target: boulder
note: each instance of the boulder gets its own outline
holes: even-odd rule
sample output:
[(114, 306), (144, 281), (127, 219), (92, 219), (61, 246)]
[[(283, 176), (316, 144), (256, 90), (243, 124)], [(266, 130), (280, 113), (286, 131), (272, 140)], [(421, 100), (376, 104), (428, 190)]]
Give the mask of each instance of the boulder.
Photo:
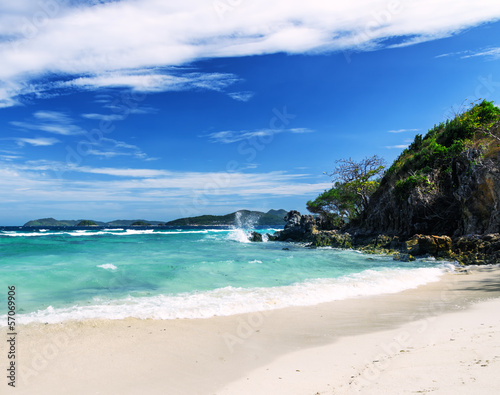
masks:
[(292, 210), (286, 214), (284, 218), (286, 222), (285, 226), (284, 227), (285, 230), (291, 228), (300, 226), (301, 222), (301, 213), (295, 210)]
[(453, 252), (452, 257), (462, 264), (496, 264), (500, 262), (500, 234), (487, 234), (485, 235), (468, 235), (456, 239), (453, 245)]
[(269, 241), (276, 241), (278, 240), (278, 236), (276, 234), (272, 234), (266, 233), (267, 239)]
[(336, 248), (352, 248), (352, 239), (350, 234), (346, 233), (342, 233), (335, 231), (323, 231), (314, 233), (310, 235), (311, 245), (317, 247), (330, 246)]
[(446, 236), (433, 236), (416, 234), (406, 242), (406, 251), (410, 254), (416, 256), (428, 255), (437, 256), (435, 255), (445, 256), (450, 253), (452, 245), (452, 241), (450, 237)]
[(261, 234), (257, 232), (253, 231), (250, 236), (249, 239), (251, 242), (263, 242), (263, 238), (262, 234)]
[(415, 261), (416, 259), (413, 255), (409, 254), (396, 253), (393, 257), (393, 260), (397, 261), (406, 262)]

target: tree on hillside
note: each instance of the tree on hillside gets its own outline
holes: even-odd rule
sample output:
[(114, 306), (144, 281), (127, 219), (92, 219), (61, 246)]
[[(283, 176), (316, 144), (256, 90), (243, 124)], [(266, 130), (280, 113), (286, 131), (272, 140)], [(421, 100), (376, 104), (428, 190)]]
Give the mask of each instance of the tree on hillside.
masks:
[(371, 157), (367, 157), (358, 162), (355, 161), (350, 158), (337, 160), (338, 167), (333, 172), (329, 174), (335, 181), (341, 183), (343, 187), (359, 198), (357, 205), (360, 206), (361, 211), (367, 208), (370, 197), (378, 187), (382, 175), (386, 166), (385, 160), (377, 155)]
[(384, 171), (385, 167), (385, 160), (375, 155), (357, 162), (351, 159), (342, 159), (335, 161), (338, 165), (334, 171), (328, 175), (333, 178), (334, 183), (334, 187), (320, 194), (315, 200), (307, 202), (307, 207), (310, 212), (319, 214), (335, 226), (341, 226), (346, 220), (352, 220), (359, 217), (368, 205), (370, 197), (378, 187), (380, 178)]
[(344, 224), (346, 219), (354, 219), (359, 213), (359, 207), (356, 206), (356, 195), (344, 187), (341, 183), (337, 182), (334, 187), (321, 193), (315, 200), (309, 201), (307, 203), (307, 208), (311, 213), (320, 214), (322, 218), (326, 220), (334, 227), (340, 227)]

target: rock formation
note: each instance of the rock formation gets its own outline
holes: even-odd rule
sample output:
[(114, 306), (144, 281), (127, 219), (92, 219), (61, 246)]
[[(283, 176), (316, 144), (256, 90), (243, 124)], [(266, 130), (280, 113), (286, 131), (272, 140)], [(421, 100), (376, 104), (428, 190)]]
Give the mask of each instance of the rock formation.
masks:
[[(500, 234), (473, 235), (454, 237), (443, 235), (436, 235), (416, 234), (407, 238), (394, 235), (376, 234), (350, 233), (337, 230), (325, 230), (321, 228), (321, 220), (310, 215), (302, 215), (297, 211), (291, 211), (284, 217), (287, 222), (284, 230), (268, 236), (270, 241), (302, 242), (307, 243), (309, 247), (319, 247), (330, 246), (336, 248), (355, 249), (368, 253), (380, 253), (393, 254), (395, 260), (406, 261), (412, 261), (416, 257), (431, 256), (436, 258), (457, 261), (462, 264), (491, 264), (500, 262)], [(263, 241), (256, 236), (254, 231), (251, 238), (252, 241)]]
[(470, 149), (453, 160), (447, 169), (434, 169), (426, 177), (426, 181), (409, 191), (407, 197), (396, 194), (396, 178), (389, 176), (384, 178), (379, 189), (372, 198), (363, 224), (359, 230), (368, 233), (381, 233), (393, 234), (407, 237), (417, 233), (447, 235), (456, 237), (469, 234), (500, 233), (500, 150), (492, 149), (486, 153)]
[[(419, 137), (398, 159), (385, 174), (378, 189), (371, 199), (370, 204), (357, 231), (368, 233), (383, 233), (409, 237), (414, 234), (443, 235), (458, 237), (470, 234), (500, 233), (500, 137), (500, 121), (493, 124), (486, 133), (483, 128), (478, 127), (458, 133), (456, 129), (466, 127), (456, 122), (443, 124), (430, 131), (426, 137)], [(488, 107), (482, 111), (500, 112)]]
[(397, 259), (410, 260), (415, 256), (429, 255), (439, 258), (454, 259), (462, 263), (494, 263), (500, 260), (500, 109), (491, 102), (484, 101), (452, 119), (437, 125), (424, 136), (417, 135), (414, 141), (399, 157), (386, 172), (377, 190), (371, 197), (368, 205), (357, 218), (340, 231), (327, 229), (321, 219), (291, 211), (285, 216), (286, 228), (272, 239), (283, 241), (297, 241), (308, 242), (312, 246), (329, 246), (361, 249), (367, 252), (399, 252)]

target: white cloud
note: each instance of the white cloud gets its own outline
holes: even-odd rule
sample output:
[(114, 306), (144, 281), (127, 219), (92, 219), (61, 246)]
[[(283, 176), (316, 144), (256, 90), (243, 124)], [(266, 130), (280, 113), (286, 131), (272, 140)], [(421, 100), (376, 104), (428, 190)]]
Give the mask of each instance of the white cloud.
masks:
[(76, 169), (77, 171), (87, 173), (108, 175), (113, 176), (135, 178), (142, 178), (161, 177), (170, 176), (172, 173), (168, 171), (152, 169), (143, 169), (121, 168), (101, 168), (81, 167)]
[(244, 102), (248, 102), (254, 95), (254, 92), (245, 91), (243, 92), (234, 92), (228, 93), (229, 96), (235, 100)]
[(465, 59), (475, 57), (484, 57), (492, 59), (496, 59), (500, 58), (500, 47), (494, 47), (492, 48), (488, 48), (474, 51), (470, 50), (448, 53), (441, 54), (435, 57), (437, 58), (448, 57), (460, 57), (461, 59)]
[(87, 89), (94, 89), (107, 87), (126, 87), (141, 92), (155, 92), (176, 91), (196, 89), (203, 89), (220, 91), (239, 80), (232, 74), (210, 73), (188, 73), (181, 76), (170, 74), (165, 74), (151, 73), (147, 70), (138, 70), (136, 71), (124, 71), (100, 74), (90, 77), (81, 77), (59, 84), (64, 87), (75, 87)]
[[(10, 124), (24, 131), (35, 131), (61, 135), (66, 137), (87, 135), (87, 131), (79, 127), (73, 119), (67, 114), (61, 112), (49, 111), (39, 111), (34, 113), (29, 121), (12, 121)], [(138, 146), (114, 139), (104, 137), (100, 135), (100, 138), (89, 138), (85, 140), (85, 155), (91, 155), (103, 158), (111, 158), (121, 156), (129, 156), (144, 160), (154, 160), (154, 158), (149, 158)], [(53, 138), (10, 138), (22, 146), (25, 144), (38, 145), (52, 145), (60, 141)], [(107, 115), (97, 114), (83, 114), (84, 117), (91, 119), (112, 121), (125, 119), (125, 116), (116, 114)]]
[[(102, 103), (106, 103), (102, 107), (112, 111), (116, 113), (115, 115), (123, 116), (123, 118), (131, 114), (137, 114), (141, 115), (148, 114), (153, 114), (158, 112), (158, 109), (151, 107), (143, 106), (131, 107), (127, 106), (124, 109), (124, 103), (117, 102), (113, 101), (104, 101), (103, 99)], [(122, 115), (119, 114), (122, 113)]]
[(12, 121), (10, 124), (23, 130), (30, 130), (41, 131), (49, 133), (68, 136), (86, 134), (85, 130), (74, 124), (74, 122), (66, 113), (51, 111), (38, 111), (33, 114), (33, 119), (27, 122), (21, 121)]
[(312, 133), (313, 131), (313, 130), (306, 128), (291, 128), (289, 129), (285, 129), (282, 131), (286, 132), (288, 132), (287, 131), (295, 134)]
[(404, 149), (408, 147), (408, 144), (400, 144), (402, 145), (398, 145), (386, 146), (387, 149)]
[(115, 114), (99, 114), (91, 113), (89, 114), (82, 114), (82, 117), (89, 119), (96, 120), (108, 121), (108, 122), (125, 120), (123, 115)]
[[(348, 2), (317, 0), (276, 0), (272, 2), (259, 0), (241, 2), (193, 0), (179, 2), (162, 0), (125, 0), (113, 2), (90, 1), (86, 3), (64, 0), (40, 2), (36, 0), (19, 0), (12, 4), (1, 4), (0, 9), (0, 56), (2, 63), (0, 70), (0, 108), (17, 104), (20, 96), (28, 94), (45, 96), (58, 93), (52, 90), (62, 88), (95, 89), (101, 87), (127, 87), (148, 92), (176, 89), (225, 89), (233, 78), (216, 75), (183, 76), (169, 71), (172, 66), (186, 65), (195, 61), (208, 58), (259, 55), (281, 52), (294, 53), (312, 53), (332, 51), (367, 50), (383, 46), (386, 39), (398, 38), (397, 47), (449, 36), (469, 27), (500, 18), (500, 2), (489, 0), (432, 0), (388, 2), (384, 0), (353, 0)], [(43, 76), (51, 75), (51, 83), (41, 83)]]
[(469, 54), (472, 52), (467, 50), (468, 51), (463, 51), (448, 53), (441, 54), (434, 57), (436, 58), (451, 57), (460, 56), (462, 57), (467, 55), (465, 54)]
[(399, 129), (397, 130), (389, 130), (388, 133), (396, 133), (394, 134), (409, 132), (416, 132), (420, 130), (421, 129)]
[(491, 48), (480, 51), (469, 55), (463, 56), (463, 58), (478, 57), (486, 57), (494, 59), (499, 59), (500, 57), (500, 47), (495, 47), (497, 48)]
[(11, 161), (15, 160), (22, 159), (22, 157), (17, 155), (1, 155), (0, 153), (0, 159), (6, 161)]
[(94, 142), (88, 142), (89, 145), (94, 147), (86, 151), (87, 155), (92, 155), (100, 157), (109, 158), (120, 156), (132, 156), (138, 159), (147, 159), (147, 154), (142, 151), (138, 146), (114, 139), (101, 137), (100, 139)]
[(310, 133), (314, 131), (306, 128), (292, 128), (290, 129), (262, 129), (250, 131), (243, 130), (241, 131), (225, 131), (215, 132), (211, 133), (206, 136), (213, 142), (228, 144), (250, 139), (259, 138), (266, 140), (277, 134), (284, 133), (290, 133), (297, 134)]
[(24, 146), (25, 144), (29, 144), (35, 146), (50, 146), (60, 142), (60, 141), (54, 138), (16, 138), (12, 139), (20, 146)]
[[(198, 209), (201, 200), (207, 199), (210, 207), (222, 199), (228, 200), (252, 198), (301, 196), (315, 194), (331, 187), (331, 183), (310, 183), (308, 174), (293, 174), (277, 171), (264, 173), (220, 172), (187, 172), (151, 169), (109, 168), (102, 168), (83, 166), (71, 166), (62, 162), (44, 161), (31, 161), (22, 165), (0, 162), (0, 175), (4, 187), (0, 192), (0, 198), (3, 202), (14, 203), (22, 201), (25, 206), (34, 201), (38, 204), (46, 202), (51, 205), (70, 204), (81, 202), (88, 204), (119, 204), (123, 202), (141, 205), (147, 204), (170, 205), (174, 202), (186, 208), (192, 206)], [(106, 176), (111, 178), (96, 178), (91, 181), (82, 181), (75, 178), (74, 173), (85, 173)]]

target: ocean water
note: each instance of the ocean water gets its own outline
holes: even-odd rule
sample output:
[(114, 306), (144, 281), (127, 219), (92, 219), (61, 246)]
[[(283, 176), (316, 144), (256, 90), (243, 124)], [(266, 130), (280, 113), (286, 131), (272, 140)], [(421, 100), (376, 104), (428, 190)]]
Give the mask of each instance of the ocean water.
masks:
[[(354, 251), (328, 248), (310, 249), (302, 245), (277, 242), (250, 243), (247, 236), (250, 229), (239, 228), (127, 229), (49, 229), (29, 230), (23, 229), (0, 230), (0, 290), (3, 294), (0, 299), (6, 300), (9, 285), (14, 285), (16, 289), (17, 324), (100, 318), (117, 319), (129, 317), (163, 319), (188, 318), (204, 318), (287, 307), (313, 305), (318, 303), (401, 291), (438, 280), (447, 271), (453, 270), (453, 265), (433, 260), (419, 260), (407, 263), (393, 261), (390, 256), (364, 254)], [(6, 326), (6, 309), (0, 312), (0, 326)], [(277, 229), (257, 229), (262, 233), (274, 233)]]

